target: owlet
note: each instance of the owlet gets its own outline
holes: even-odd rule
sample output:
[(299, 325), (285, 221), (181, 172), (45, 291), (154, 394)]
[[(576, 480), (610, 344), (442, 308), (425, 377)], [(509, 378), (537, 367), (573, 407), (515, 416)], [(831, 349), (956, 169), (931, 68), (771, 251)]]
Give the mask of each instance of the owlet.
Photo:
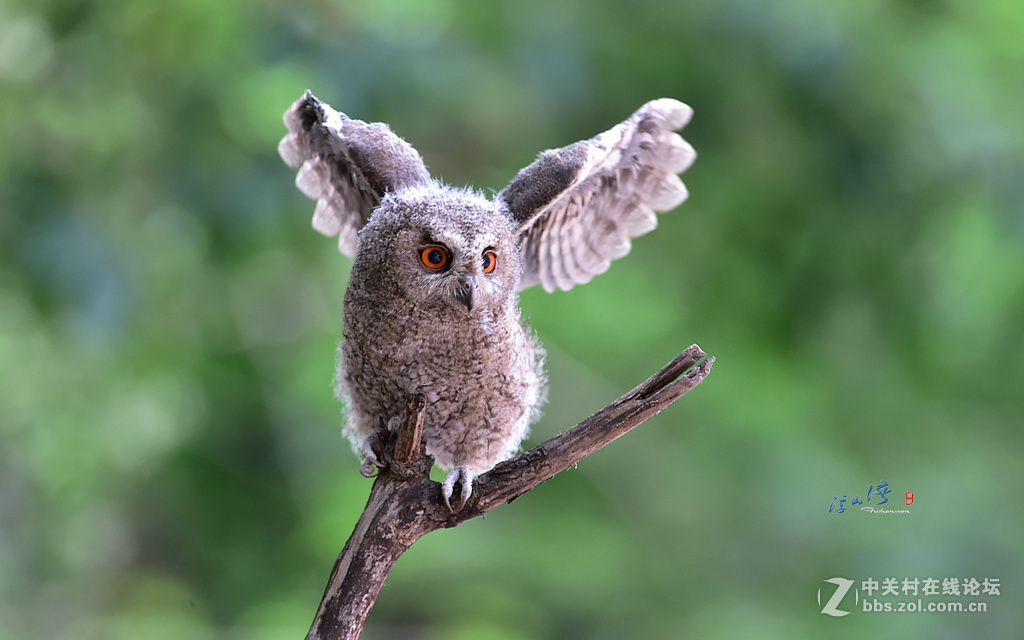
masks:
[(426, 401), (422, 436), (428, 453), (449, 473), (442, 484), (442, 497), (449, 510), (456, 483), (461, 485), (456, 510), (471, 496), (473, 478), (516, 453), (545, 397), (544, 352), (521, 318), (517, 292), (539, 283), (549, 292), (585, 283), (630, 251), (631, 239), (655, 228), (657, 212), (671, 210), (685, 200), (688, 193), (678, 175), (694, 162), (695, 150), (676, 133), (689, 121), (693, 110), (672, 98), (649, 101), (621, 124), (593, 138), (543, 153), (492, 199), (470, 190), (451, 187), (432, 179), (418, 153), (382, 123), (369, 124), (337, 112), (308, 91), (283, 116), (288, 132), (278, 147), (284, 162), (298, 169), (296, 186), (316, 202), (312, 227), (328, 236), (337, 236), (340, 252), (354, 259), (344, 305), (337, 393), (348, 403), (346, 433), (364, 457), (364, 474), (379, 464), (369, 442), (373, 432), (394, 422), (411, 394), (422, 394)]

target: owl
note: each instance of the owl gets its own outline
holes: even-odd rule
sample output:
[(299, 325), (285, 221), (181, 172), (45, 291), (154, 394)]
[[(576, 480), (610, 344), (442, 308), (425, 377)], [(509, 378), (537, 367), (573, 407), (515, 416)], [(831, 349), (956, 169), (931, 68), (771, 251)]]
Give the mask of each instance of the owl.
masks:
[[(545, 399), (544, 351), (522, 318), (518, 303), (518, 292), (539, 283), (548, 292), (585, 283), (630, 251), (631, 239), (656, 228), (656, 213), (676, 208), (689, 195), (679, 176), (696, 158), (693, 148), (676, 132), (690, 120), (692, 109), (673, 99), (649, 101), (622, 123), (590, 139), (542, 153), (493, 198), (433, 180), (418, 152), (384, 124), (363, 122), (336, 111), (308, 91), (283, 116), (288, 132), (279, 145), (280, 156), (297, 171), (297, 188), (316, 201), (312, 227), (337, 241), (341, 253), (354, 259), (343, 307), (343, 339), (339, 347), (338, 394), (348, 406), (344, 431), (364, 460), (362, 469), (367, 476), (380, 464), (370, 443), (378, 430), (394, 427), (410, 394), (422, 394), (426, 401), (422, 436), (427, 451), (447, 473), (440, 492), (449, 510), (461, 509), (471, 494), (474, 478), (515, 454)], [(454, 508), (451, 501), (457, 485), (460, 491)]]

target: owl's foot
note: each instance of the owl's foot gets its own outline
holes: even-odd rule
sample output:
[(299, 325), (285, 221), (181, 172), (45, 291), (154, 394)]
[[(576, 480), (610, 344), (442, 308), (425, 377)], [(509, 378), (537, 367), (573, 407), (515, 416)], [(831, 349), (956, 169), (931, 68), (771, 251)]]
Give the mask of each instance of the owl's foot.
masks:
[(396, 432), (401, 422), (401, 416), (394, 416), (378, 430), (373, 432), (363, 440), (360, 449), (363, 461), (360, 467), (360, 473), (365, 477), (370, 478), (375, 477), (380, 469), (385, 466), (378, 457), (376, 452), (380, 447), (388, 438), (388, 432)]
[[(472, 492), (472, 487), (473, 481), (477, 474), (469, 468), (465, 466), (456, 466), (449, 473), (441, 485), (441, 491), (443, 500), (446, 507), (453, 513), (459, 511), (464, 507)], [(454, 489), (455, 482), (460, 482), (461, 488), (458, 505), (454, 509), (450, 502)]]
[(383, 464), (379, 460), (373, 448), (376, 443), (379, 442), (379, 438), (375, 432), (365, 438), (362, 443), (361, 448), (361, 454), (364, 459), (360, 467), (360, 472), (364, 477), (371, 478), (376, 476), (378, 468), (382, 468)]

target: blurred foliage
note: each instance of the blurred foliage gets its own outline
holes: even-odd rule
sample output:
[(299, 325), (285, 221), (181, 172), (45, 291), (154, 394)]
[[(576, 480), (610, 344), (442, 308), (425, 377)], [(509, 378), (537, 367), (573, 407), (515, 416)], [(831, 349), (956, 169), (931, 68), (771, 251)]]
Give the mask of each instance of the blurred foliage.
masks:
[[(497, 190), (538, 152), (604, 131), (651, 97), (670, 96), (689, 102), (697, 114), (685, 134), (701, 155), (685, 178), (693, 196), (606, 274), (568, 293), (524, 292), (523, 307), (550, 352), (551, 400), (531, 442), (552, 436), (630, 388), (694, 341), (719, 358), (709, 381), (658, 418), (488, 518), (427, 536), (399, 561), (370, 618), (367, 638), (1022, 638), (1024, 398), (1024, 5), (1014, 1), (756, 2), (386, 0), (382, 1), (0, 0), (0, 627), (3, 638), (299, 638), (309, 626), (327, 576), (370, 490), (339, 431), (340, 411), (330, 389), (348, 261), (308, 227), (312, 209), (275, 153), (283, 112), (307, 87), (353, 117), (390, 122), (446, 181)], [(1004, 586), (985, 614), (821, 616), (815, 591), (832, 577), (998, 577)], [(897, 506), (906, 490), (917, 496), (911, 515), (829, 514), (834, 495), (857, 495), (884, 479)]]

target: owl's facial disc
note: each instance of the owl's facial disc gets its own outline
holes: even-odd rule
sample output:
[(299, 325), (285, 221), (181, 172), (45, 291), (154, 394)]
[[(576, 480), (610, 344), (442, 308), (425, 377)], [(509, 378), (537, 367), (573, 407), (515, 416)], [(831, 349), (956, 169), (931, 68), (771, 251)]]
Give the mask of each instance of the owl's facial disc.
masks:
[(419, 291), (427, 295), (426, 299), (459, 309), (471, 314), (478, 313), (492, 301), (497, 288), (501, 287), (498, 265), (500, 261), (498, 243), (488, 244), (483, 248), (464, 251), (456, 248), (466, 243), (459, 238), (448, 237), (443, 233), (424, 233), (417, 243), (414, 256), (423, 275), (425, 287)]

